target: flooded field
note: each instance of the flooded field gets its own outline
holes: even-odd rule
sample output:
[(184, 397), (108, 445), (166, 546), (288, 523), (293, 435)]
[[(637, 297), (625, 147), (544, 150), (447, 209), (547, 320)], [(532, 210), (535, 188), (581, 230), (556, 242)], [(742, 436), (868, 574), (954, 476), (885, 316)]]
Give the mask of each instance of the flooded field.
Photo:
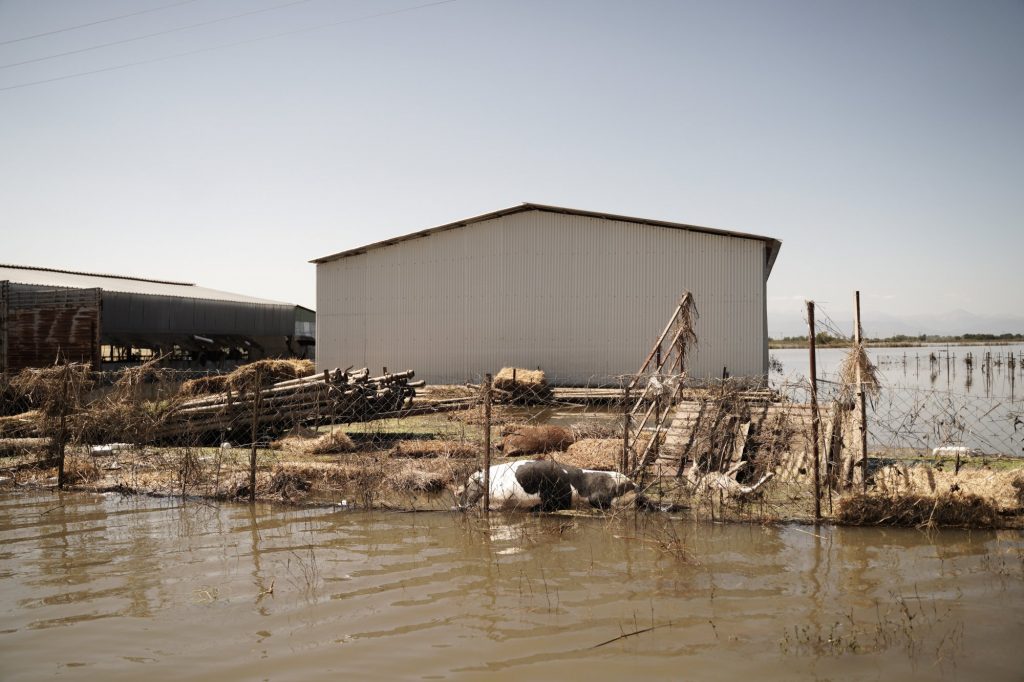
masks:
[[(1024, 367), (1017, 360), (1024, 352), (1024, 344), (1003, 345), (933, 345), (917, 347), (867, 347), (867, 353), (872, 362), (877, 366), (884, 386), (904, 388), (931, 389), (1007, 401), (1024, 401)], [(809, 357), (807, 348), (771, 349), (770, 354), (782, 363), (782, 376), (774, 376), (774, 384), (809, 376)], [(848, 350), (844, 348), (818, 348), (817, 353), (817, 366), (819, 378), (834, 379)], [(989, 368), (984, 363), (987, 353), (990, 359)], [(1007, 359), (1009, 355), (1013, 356), (1012, 367)]]
[(441, 512), (410, 514), (202, 503), (107, 494), (37, 492), (0, 495), (0, 662), (3, 680), (74, 679), (359, 679), (703, 679), (912, 679), (1019, 680), (1024, 669), (1024, 535), (1017, 531), (944, 531), (702, 524), (650, 514), (609, 519), (560, 516), (468, 516)]
[[(989, 455), (1024, 456), (1024, 380), (1024, 344), (1004, 345), (938, 345), (906, 348), (872, 347), (867, 349), (868, 356), (877, 367), (880, 384), (879, 395), (870, 398), (868, 408), (868, 446), (880, 450), (908, 449), (925, 452), (942, 445), (964, 445)], [(782, 364), (782, 374), (772, 374), (773, 386), (796, 401), (808, 401), (807, 381), (809, 357), (806, 349), (774, 349), (770, 354)], [(827, 402), (841, 389), (837, 383), (839, 368), (848, 350), (840, 348), (824, 348), (817, 351), (819, 397)]]

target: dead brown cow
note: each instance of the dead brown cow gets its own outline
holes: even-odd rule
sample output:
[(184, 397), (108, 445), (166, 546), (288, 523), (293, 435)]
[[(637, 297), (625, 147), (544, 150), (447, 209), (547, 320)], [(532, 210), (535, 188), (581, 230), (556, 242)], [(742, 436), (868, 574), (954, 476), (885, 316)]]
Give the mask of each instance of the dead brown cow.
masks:
[(544, 425), (540, 426), (524, 426), (516, 427), (504, 437), (501, 448), (505, 456), (511, 456), (563, 451), (575, 441), (571, 430), (563, 427)]

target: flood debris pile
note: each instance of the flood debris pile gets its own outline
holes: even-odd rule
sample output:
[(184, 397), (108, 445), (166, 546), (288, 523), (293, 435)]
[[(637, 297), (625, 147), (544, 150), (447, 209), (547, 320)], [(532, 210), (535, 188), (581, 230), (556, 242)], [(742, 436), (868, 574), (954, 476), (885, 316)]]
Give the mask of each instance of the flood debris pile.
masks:
[(811, 468), (809, 425), (810, 416), (802, 406), (780, 401), (769, 393), (749, 389), (738, 382), (726, 381), (715, 389), (692, 393), (675, 405), (675, 412), (654, 465), (663, 476), (673, 476), (686, 483), (692, 496), (698, 498), (711, 496), (739, 501), (760, 491), (762, 486), (774, 477), (787, 482), (806, 480)]

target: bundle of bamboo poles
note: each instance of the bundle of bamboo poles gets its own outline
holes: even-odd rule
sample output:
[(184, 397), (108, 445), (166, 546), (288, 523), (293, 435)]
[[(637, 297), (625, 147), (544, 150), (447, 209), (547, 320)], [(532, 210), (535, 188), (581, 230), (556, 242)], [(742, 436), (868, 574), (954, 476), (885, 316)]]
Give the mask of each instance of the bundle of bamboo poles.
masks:
[(416, 389), (425, 383), (411, 381), (415, 374), (413, 370), (373, 376), (366, 368), (359, 370), (326, 370), (320, 374), (280, 382), (267, 386), (260, 385), (258, 375), (244, 390), (232, 391), (181, 401), (154, 428), (151, 435), (153, 441), (190, 439), (208, 440), (213, 436), (225, 436), (233, 431), (248, 432), (249, 428), (264, 431), (286, 430), (300, 424), (307, 425), (372, 420), (382, 414), (396, 412), (411, 404)]

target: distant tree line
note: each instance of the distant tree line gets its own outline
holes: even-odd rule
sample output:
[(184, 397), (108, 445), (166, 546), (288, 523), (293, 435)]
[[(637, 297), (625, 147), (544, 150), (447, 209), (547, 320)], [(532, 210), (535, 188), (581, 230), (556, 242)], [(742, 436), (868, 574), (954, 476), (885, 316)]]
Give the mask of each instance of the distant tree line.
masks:
[[(865, 339), (866, 345), (877, 346), (915, 346), (927, 344), (952, 343), (970, 344), (987, 343), (1013, 343), (1024, 342), (1024, 334), (1006, 333), (999, 334), (985, 333), (968, 333), (960, 335), (909, 335), (901, 334), (885, 337), (870, 337)], [(769, 339), (769, 346), (773, 348), (804, 347), (808, 343), (805, 335)], [(817, 347), (836, 347), (849, 345), (849, 339), (838, 337), (823, 331), (816, 334), (815, 339)]]

